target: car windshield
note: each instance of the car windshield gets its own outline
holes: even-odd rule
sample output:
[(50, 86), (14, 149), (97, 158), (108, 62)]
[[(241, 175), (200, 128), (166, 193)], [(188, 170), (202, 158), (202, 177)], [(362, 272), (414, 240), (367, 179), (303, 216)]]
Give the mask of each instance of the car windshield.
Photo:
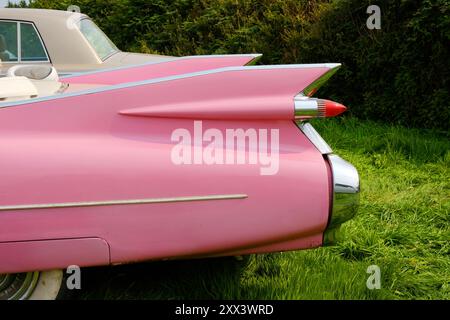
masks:
[(106, 59), (115, 53), (119, 51), (117, 47), (114, 44), (103, 32), (92, 20), (88, 19), (84, 19), (80, 21), (80, 30), (102, 61)]

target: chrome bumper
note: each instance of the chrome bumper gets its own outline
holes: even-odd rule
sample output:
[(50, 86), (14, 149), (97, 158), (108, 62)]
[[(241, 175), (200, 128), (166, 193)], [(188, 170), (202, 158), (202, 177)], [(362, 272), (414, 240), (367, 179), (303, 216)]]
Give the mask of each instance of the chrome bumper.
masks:
[(360, 181), (358, 172), (354, 166), (340, 157), (332, 153), (333, 151), (314, 128), (308, 122), (298, 122), (297, 125), (305, 135), (315, 146), (329, 163), (331, 168), (332, 180), (332, 192), (330, 213), (328, 225), (324, 233), (323, 245), (333, 245), (336, 241), (341, 224), (351, 219), (356, 215), (359, 205)]
[(337, 155), (332, 154), (327, 156), (329, 162), (331, 167), (332, 175), (332, 203), (330, 212), (330, 216), (327, 228), (324, 234), (324, 245), (330, 245), (335, 244), (341, 224), (351, 219), (356, 215), (359, 205), (360, 182), (358, 172), (354, 166)]

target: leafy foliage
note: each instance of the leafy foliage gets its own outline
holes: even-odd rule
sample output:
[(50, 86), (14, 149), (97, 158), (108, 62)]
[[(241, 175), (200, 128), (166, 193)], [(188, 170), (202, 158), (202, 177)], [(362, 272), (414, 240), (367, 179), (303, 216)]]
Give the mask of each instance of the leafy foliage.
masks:
[(187, 0), (33, 0), (30, 6), (36, 8), (52, 8), (65, 10), (71, 3), (80, 6), (82, 12), (91, 16), (122, 50), (173, 55), (182, 55), (259, 52), (265, 54), (261, 62), (265, 64), (290, 63), (341, 62), (344, 66), (322, 92), (320, 96), (329, 96), (348, 105), (353, 116), (417, 127), (436, 128), (448, 131), (450, 120), (450, 58), (450, 0), (381, 0), (377, 2), (381, 9), (381, 30), (369, 30), (366, 26), (366, 9), (373, 1), (365, 0)]

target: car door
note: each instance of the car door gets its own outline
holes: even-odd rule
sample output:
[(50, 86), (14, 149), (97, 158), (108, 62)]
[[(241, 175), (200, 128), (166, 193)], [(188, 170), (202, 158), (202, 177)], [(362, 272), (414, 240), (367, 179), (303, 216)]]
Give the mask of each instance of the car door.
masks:
[(24, 21), (0, 20), (0, 76), (4, 76), (9, 68), (18, 64), (22, 65), (27, 64), (42, 64), (51, 65), (51, 61), (38, 31), (33, 23)]

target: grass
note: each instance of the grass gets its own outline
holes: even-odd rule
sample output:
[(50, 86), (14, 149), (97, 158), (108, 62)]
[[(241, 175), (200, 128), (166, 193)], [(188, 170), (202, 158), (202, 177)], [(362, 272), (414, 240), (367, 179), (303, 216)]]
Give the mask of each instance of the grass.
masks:
[[(247, 256), (243, 261), (229, 258), (183, 261), (157, 262), (110, 268), (93, 268), (84, 270), (82, 299), (327, 299), (450, 299), (450, 144), (448, 133), (439, 133), (388, 126), (345, 118), (341, 119), (316, 121), (314, 125), (337, 154), (354, 164), (360, 172), (362, 185), (361, 204), (358, 216), (345, 224), (342, 229), (343, 239), (337, 246), (304, 251)], [(367, 267), (374, 264), (381, 268), (381, 290), (370, 290), (366, 288)]]

